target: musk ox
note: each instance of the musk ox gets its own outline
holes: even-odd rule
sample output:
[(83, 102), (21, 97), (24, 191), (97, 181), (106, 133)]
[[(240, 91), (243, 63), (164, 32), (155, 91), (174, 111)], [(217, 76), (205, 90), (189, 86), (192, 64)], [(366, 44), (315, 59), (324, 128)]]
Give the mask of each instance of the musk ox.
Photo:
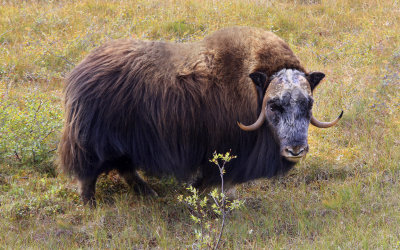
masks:
[(219, 181), (218, 168), (210, 167), (209, 159), (214, 151), (223, 152), (230, 150), (239, 157), (230, 163), (224, 181), (231, 184), (240, 183), (262, 177), (271, 177), (287, 171), (308, 152), (307, 136), (309, 123), (321, 127), (329, 127), (337, 123), (341, 116), (332, 122), (319, 122), (312, 116), (313, 90), (324, 77), (323, 73), (306, 71), (286, 43), (276, 35), (261, 29), (245, 27), (234, 27), (220, 30), (210, 35), (201, 41), (192, 43), (174, 43), (157, 41), (119, 40), (109, 42), (91, 52), (67, 77), (65, 89), (65, 122), (59, 149), (61, 168), (79, 179), (82, 201), (94, 203), (95, 186), (96, 180), (101, 173), (116, 169), (133, 188), (144, 193), (153, 193), (152, 189), (140, 178), (136, 171), (141, 170), (149, 174), (160, 176), (170, 175), (184, 181), (197, 175), (197, 186), (215, 185)]

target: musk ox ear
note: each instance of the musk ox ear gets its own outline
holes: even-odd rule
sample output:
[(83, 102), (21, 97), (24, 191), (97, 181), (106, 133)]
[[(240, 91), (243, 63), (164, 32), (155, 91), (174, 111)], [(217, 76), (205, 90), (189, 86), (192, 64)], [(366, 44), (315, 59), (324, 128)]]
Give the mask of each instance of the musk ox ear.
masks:
[(311, 89), (312, 92), (315, 88), (325, 76), (325, 74), (321, 72), (312, 72), (306, 75), (306, 79), (307, 79), (310, 85)]
[(254, 72), (253, 74), (252, 72), (249, 76), (252, 80), (256, 87), (258, 94), (258, 98), (259, 106), (261, 107), (262, 102), (264, 94), (267, 88), (268, 83), (267, 82), (267, 75), (261, 72)]

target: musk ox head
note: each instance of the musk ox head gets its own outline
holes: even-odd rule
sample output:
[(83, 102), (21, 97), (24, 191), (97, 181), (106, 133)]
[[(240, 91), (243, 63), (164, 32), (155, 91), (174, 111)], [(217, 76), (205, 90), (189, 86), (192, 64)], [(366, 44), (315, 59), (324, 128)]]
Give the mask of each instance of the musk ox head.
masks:
[(336, 124), (342, 116), (343, 112), (333, 122), (321, 122), (312, 116), (312, 111), (313, 99), (312, 94), (314, 89), (325, 76), (322, 72), (314, 72), (307, 74), (297, 70), (287, 69), (283, 69), (273, 75), (269, 79), (263, 72), (257, 72), (250, 74), (250, 77), (256, 85), (260, 95), (263, 96), (262, 107), (261, 112), (257, 120), (254, 124), (248, 126), (238, 123), (241, 129), (248, 131), (259, 129), (265, 121), (274, 134), (276, 139), (280, 144), (281, 156), (292, 162), (297, 162), (307, 154), (309, 148), (307, 139), (309, 123), (321, 128), (327, 128)]

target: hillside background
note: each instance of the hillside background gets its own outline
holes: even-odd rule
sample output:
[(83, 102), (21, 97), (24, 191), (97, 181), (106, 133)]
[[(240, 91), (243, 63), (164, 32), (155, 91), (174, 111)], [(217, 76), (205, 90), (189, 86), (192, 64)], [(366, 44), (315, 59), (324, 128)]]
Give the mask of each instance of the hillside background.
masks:
[(400, 2), (391, 0), (324, 0), (276, 1), (270, 0), (168, 1), (44, 0), (28, 1), (0, 1), (0, 248), (191, 248), (196, 241), (194, 224), (186, 207), (177, 202), (177, 196), (186, 192), (185, 187), (172, 179), (164, 180), (151, 179), (150, 183), (162, 197), (153, 199), (140, 197), (129, 191), (122, 180), (115, 174), (101, 177), (97, 186), (98, 208), (90, 209), (81, 205), (75, 182), (60, 172), (55, 161), (63, 114), (62, 107), (63, 77), (94, 48), (111, 39), (123, 38), (152, 39), (176, 42), (189, 42), (198, 40), (220, 28), (236, 25), (260, 27), (275, 33), (286, 40), (308, 70), (324, 71), (327, 76), (315, 92), (314, 115), (321, 120), (332, 120), (342, 108), (345, 115), (337, 127), (323, 130), (311, 127), (309, 133), (310, 152), (307, 158), (285, 177), (258, 181), (238, 186), (236, 196), (245, 202), (244, 207), (229, 216), (222, 241), (222, 248), (300, 248), (400, 248)]

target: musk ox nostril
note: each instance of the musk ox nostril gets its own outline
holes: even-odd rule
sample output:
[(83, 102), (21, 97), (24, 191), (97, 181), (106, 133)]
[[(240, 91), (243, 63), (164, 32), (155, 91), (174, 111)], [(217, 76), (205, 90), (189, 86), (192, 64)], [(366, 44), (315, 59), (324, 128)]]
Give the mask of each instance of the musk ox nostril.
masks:
[(289, 146), (285, 148), (285, 151), (288, 156), (296, 157), (302, 155), (307, 152), (307, 150), (308, 146), (297, 146), (291, 147), (293, 146)]
[(290, 150), (289, 149), (289, 153), (294, 156), (297, 156), (305, 150), (298, 151)]

